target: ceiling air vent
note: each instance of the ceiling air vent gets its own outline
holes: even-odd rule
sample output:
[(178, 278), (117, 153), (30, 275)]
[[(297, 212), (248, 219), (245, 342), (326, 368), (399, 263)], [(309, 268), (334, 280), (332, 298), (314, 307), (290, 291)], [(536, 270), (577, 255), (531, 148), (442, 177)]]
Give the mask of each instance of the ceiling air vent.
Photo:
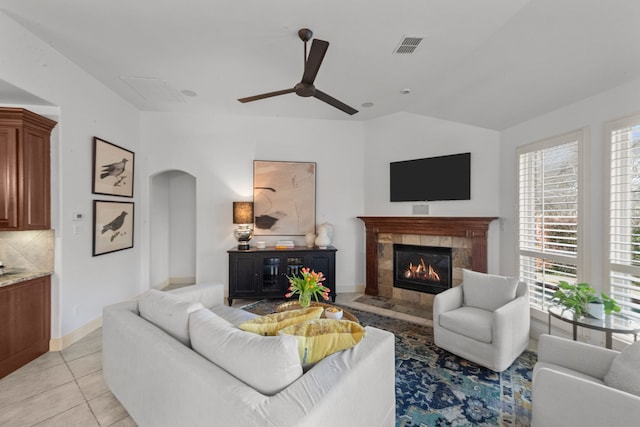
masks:
[(401, 40), (399, 44), (395, 47), (394, 52), (396, 54), (412, 54), (417, 48), (421, 42), (425, 38), (424, 36), (414, 35), (409, 36), (405, 35)]

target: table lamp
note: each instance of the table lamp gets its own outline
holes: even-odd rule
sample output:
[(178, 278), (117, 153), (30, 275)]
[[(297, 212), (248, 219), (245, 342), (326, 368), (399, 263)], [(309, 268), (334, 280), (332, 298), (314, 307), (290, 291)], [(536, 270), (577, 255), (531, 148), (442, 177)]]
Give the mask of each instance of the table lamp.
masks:
[(238, 241), (238, 250), (246, 250), (250, 249), (249, 242), (253, 236), (253, 202), (233, 202), (233, 223), (238, 225), (234, 233), (235, 237)]

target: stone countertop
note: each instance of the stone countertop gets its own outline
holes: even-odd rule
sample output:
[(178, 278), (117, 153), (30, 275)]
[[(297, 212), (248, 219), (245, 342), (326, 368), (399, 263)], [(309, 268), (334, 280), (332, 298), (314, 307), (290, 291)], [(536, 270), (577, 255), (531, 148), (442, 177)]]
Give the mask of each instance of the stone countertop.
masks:
[(38, 271), (23, 269), (5, 269), (4, 275), (0, 275), (0, 288), (3, 287), (19, 283), (25, 281), (45, 276), (53, 274), (52, 272), (44, 271)]

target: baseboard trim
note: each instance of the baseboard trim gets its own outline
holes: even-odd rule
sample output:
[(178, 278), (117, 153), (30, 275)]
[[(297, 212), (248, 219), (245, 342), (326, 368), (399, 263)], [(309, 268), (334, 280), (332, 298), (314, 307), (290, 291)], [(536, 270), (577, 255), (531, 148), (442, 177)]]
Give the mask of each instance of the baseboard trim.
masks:
[(60, 338), (52, 338), (49, 343), (49, 351), (60, 351), (78, 341), (90, 333), (94, 331), (102, 326), (102, 317), (98, 317), (100, 318), (95, 319), (66, 335)]

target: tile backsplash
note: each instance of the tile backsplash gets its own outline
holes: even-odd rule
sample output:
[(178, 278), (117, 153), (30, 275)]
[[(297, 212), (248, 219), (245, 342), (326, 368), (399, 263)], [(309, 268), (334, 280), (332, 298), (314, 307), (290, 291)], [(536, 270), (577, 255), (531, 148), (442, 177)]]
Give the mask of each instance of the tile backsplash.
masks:
[(25, 268), (30, 270), (52, 272), (54, 268), (54, 230), (34, 230), (32, 231), (14, 231), (0, 232), (0, 259), (4, 264), (5, 268), (9, 269), (14, 268)]

